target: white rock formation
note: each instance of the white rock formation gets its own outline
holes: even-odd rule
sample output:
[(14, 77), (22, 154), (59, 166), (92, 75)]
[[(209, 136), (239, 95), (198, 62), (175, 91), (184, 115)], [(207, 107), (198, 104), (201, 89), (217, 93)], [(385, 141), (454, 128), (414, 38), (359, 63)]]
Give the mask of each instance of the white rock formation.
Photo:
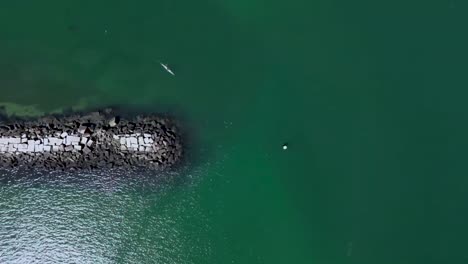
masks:
[[(70, 134), (66, 132), (59, 132), (44, 138), (35, 139), (28, 138), (26, 134), (21, 135), (21, 137), (0, 137), (0, 153), (10, 153), (14, 154), (27, 152), (32, 153), (56, 151), (76, 151), (86, 153), (91, 152), (94, 141), (85, 134), (84, 133), (87, 128), (80, 127), (76, 134)], [(117, 135), (113, 135), (113, 139), (117, 141), (120, 146), (120, 151), (154, 152), (158, 149), (154, 145), (155, 140), (151, 134), (143, 133), (145, 134), (135, 133), (136, 134)]]

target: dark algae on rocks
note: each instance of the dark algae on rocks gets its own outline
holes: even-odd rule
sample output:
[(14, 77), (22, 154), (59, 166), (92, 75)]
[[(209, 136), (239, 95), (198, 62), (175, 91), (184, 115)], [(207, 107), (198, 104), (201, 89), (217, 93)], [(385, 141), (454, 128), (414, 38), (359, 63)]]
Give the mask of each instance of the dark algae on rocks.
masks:
[(104, 169), (117, 168), (128, 170), (139, 169), (164, 170), (176, 166), (181, 160), (184, 154), (182, 137), (179, 127), (173, 119), (154, 114), (134, 115), (123, 116), (110, 109), (81, 113), (72, 113), (60, 115), (45, 115), (34, 119), (30, 118), (6, 117), (0, 122), (0, 166), (5, 168), (22, 167), (56, 170)]

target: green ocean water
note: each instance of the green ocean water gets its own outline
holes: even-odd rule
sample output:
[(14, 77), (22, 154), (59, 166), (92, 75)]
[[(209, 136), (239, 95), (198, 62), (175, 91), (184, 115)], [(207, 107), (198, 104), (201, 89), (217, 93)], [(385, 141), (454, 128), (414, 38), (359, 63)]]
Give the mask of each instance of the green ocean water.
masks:
[[(346, 263), (371, 264), (468, 263), (468, 241), (468, 166), (467, 47), (468, 3), (459, 0), (439, 1), (249, 1), (245, 0), (157, 1), (44, 1), (20, 0), (0, 2), (0, 101), (11, 114), (35, 114), (73, 107), (78, 109), (108, 105), (129, 105), (176, 114), (185, 122), (196, 143), (191, 153), (195, 162), (171, 180), (162, 183), (102, 175), (87, 175), (72, 183), (59, 179), (49, 182), (30, 177), (16, 181), (14, 175), (0, 175), (11, 179), (0, 184), (0, 263)], [(170, 64), (176, 75), (172, 76), (161, 68), (159, 61)], [(284, 142), (290, 143), (287, 152), (280, 149)]]

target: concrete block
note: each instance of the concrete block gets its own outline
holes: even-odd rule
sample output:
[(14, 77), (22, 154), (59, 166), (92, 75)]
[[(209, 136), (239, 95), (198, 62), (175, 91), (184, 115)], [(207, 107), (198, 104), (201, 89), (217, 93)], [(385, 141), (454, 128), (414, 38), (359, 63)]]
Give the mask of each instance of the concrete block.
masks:
[(25, 151), (30, 152), (34, 152), (35, 146), (33, 142), (33, 144), (29, 144), (29, 143), (28, 141), (27, 150)]
[(42, 144), (38, 144), (40, 145), (35, 145), (35, 147), (34, 151), (37, 152), (43, 152), (44, 150), (44, 145)]
[(49, 144), (54, 145), (59, 145), (63, 143), (63, 140), (58, 138), (51, 137), (50, 139), (49, 137)]
[(18, 149), (22, 150), (26, 150), (28, 148), (28, 144), (18, 144)]
[(83, 153), (87, 154), (91, 152), (91, 150), (87, 147), (85, 146), (83, 150)]
[(74, 145), (74, 143), (79, 143), (80, 141), (80, 137), (74, 136), (67, 136), (66, 139), (66, 143), (64, 144), (69, 145)]
[(84, 134), (87, 128), (86, 126), (81, 125), (78, 129), (78, 131), (80, 134)]
[(21, 139), (20, 138), (10, 137), (12, 138), (8, 138), (8, 142), (12, 144), (17, 144), (21, 143)]

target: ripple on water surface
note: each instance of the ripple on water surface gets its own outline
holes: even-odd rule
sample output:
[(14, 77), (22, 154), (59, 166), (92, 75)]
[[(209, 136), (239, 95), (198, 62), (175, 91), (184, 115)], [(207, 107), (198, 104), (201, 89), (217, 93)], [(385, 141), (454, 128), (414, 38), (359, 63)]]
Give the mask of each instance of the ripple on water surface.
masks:
[(189, 256), (194, 251), (205, 252), (209, 251), (206, 245), (194, 245), (183, 231), (188, 222), (202, 219), (193, 194), (194, 183), (181, 176), (182, 172), (156, 177), (145, 175), (122, 176), (112, 172), (89, 174), (65, 174), (61, 173), (37, 176), (25, 175), (18, 172), (0, 172), (0, 263), (112, 263), (116, 262), (135, 263), (157, 262), (162, 263), (190, 263)]

